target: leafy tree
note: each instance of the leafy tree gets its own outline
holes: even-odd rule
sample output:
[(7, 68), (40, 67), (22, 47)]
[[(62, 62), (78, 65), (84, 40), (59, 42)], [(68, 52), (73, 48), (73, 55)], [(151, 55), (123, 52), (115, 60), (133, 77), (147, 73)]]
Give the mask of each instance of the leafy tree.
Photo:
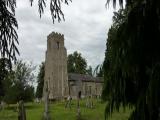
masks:
[[(15, 9), (17, 0), (0, 0), (0, 53), (2, 57), (6, 57), (7, 58), (11, 61), (12, 60), (16, 60), (16, 54), (19, 54), (19, 52), (17, 47), (18, 43), (19, 45), (17, 32), (18, 24), (15, 15)], [(64, 21), (64, 15), (61, 9), (61, 5), (63, 2), (68, 5), (68, 2), (71, 0), (50, 0), (50, 7), (51, 15), (53, 20), (53, 24), (56, 19), (60, 22), (62, 18)], [(38, 0), (38, 4), (40, 17), (44, 12), (46, 5), (46, 0)], [(29, 0), (32, 6), (34, 0)]]
[[(106, 110), (106, 116), (108, 116), (112, 113), (114, 109), (119, 110), (120, 106), (126, 107), (128, 105), (134, 108), (129, 120), (159, 120), (160, 96), (159, 98), (160, 90), (160, 75), (158, 71), (160, 70), (160, 55), (159, 53), (160, 49), (159, 45), (160, 35), (159, 37), (160, 31), (160, 23), (159, 25), (160, 17), (160, 1), (156, 0), (136, 0), (134, 1), (130, 0), (126, 0), (126, 9), (116, 13), (113, 20), (113, 24), (108, 34), (106, 54), (104, 64), (104, 79), (105, 79), (104, 83), (105, 85), (103, 93), (103, 98), (109, 101)], [(123, 6), (123, 0), (120, 0), (120, 5)], [(115, 0), (114, 5), (116, 4), (116, 0)]]
[(39, 72), (37, 78), (37, 84), (38, 82), (36, 93), (36, 97), (38, 98), (42, 98), (43, 93), (44, 79), (45, 70), (45, 66), (44, 62), (42, 62), (39, 68)]
[(28, 101), (26, 102), (30, 101), (34, 101), (33, 100), (35, 97), (34, 91), (34, 87), (31, 85), (27, 85), (24, 91), (24, 99), (23, 97), (24, 101)]
[(103, 77), (103, 65), (99, 64), (99, 66), (98, 64), (94, 70), (94, 73), (93, 71), (94, 76), (99, 77)]
[(98, 73), (97, 72), (97, 77), (103, 77), (103, 68), (101, 66), (100, 69)]
[(93, 76), (93, 71), (91, 66), (89, 66), (86, 72), (88, 73), (86, 74)]
[(34, 67), (30, 64), (29, 64), (21, 61), (17, 61), (15, 65), (13, 66), (12, 70), (8, 75), (7, 79), (4, 81), (5, 93), (4, 100), (8, 103), (15, 103), (20, 100), (28, 101), (33, 100), (34, 94), (34, 89), (32, 85), (30, 84), (32, 83), (34, 79), (34, 75), (33, 73)]
[(69, 54), (68, 57), (67, 65), (68, 73), (75, 73), (86, 74), (87, 70), (86, 71), (87, 65), (87, 61), (86, 63), (85, 57), (84, 59), (81, 55), (81, 53), (78, 53), (76, 50), (73, 54)]

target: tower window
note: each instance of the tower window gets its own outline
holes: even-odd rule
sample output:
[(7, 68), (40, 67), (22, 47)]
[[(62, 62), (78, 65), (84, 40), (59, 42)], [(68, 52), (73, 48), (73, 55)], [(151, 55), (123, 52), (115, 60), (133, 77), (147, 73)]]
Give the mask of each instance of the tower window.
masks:
[(59, 49), (60, 45), (59, 41), (58, 43), (57, 41), (57, 49)]
[(48, 47), (49, 45), (49, 51), (51, 48), (51, 42), (49, 40)]

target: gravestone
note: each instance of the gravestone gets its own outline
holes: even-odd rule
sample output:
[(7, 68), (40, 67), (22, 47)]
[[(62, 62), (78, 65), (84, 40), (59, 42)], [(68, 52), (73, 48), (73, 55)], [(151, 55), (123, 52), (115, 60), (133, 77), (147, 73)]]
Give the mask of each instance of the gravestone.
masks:
[(45, 109), (44, 114), (44, 120), (50, 120), (49, 109), (49, 96), (48, 85), (46, 81), (46, 85), (44, 86), (46, 86), (44, 96)]
[(18, 120), (26, 120), (26, 113), (24, 105), (23, 100), (22, 100), (18, 102)]

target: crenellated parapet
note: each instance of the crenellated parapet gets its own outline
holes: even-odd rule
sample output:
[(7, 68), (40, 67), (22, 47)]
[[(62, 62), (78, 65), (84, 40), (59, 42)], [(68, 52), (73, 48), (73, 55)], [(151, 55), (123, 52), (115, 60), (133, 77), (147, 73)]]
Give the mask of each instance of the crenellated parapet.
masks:
[(58, 40), (62, 39), (63, 40), (64, 39), (64, 35), (60, 33), (56, 32), (53, 32), (47, 36), (48, 41), (50, 39), (56, 38), (54, 39), (60, 39)]

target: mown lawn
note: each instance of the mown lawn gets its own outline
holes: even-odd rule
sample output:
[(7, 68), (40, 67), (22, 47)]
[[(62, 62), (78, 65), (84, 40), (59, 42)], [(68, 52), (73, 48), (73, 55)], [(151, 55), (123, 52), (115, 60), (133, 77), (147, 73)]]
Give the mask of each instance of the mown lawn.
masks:
[[(55, 102), (51, 104), (50, 105), (50, 114), (52, 119), (50, 120), (76, 120), (76, 110), (77, 112), (76, 105), (76, 101), (72, 101), (72, 107), (71, 109), (67, 108), (67, 109), (64, 108), (65, 104), (65, 102)], [(80, 103), (82, 120), (104, 120), (104, 114), (105, 106), (106, 104), (101, 102), (98, 100), (94, 100), (94, 108), (92, 109), (86, 108), (85, 105), (85, 100), (82, 100)], [(43, 103), (27, 103), (25, 104), (26, 108), (27, 120), (42, 120), (43, 113), (44, 111), (44, 107)], [(7, 107), (4, 110), (0, 111), (0, 120), (17, 120), (17, 112), (13, 109), (15, 109), (16, 105), (11, 105)], [(127, 119), (129, 115), (131, 110), (127, 109), (125, 112), (122, 110), (121, 109), (119, 113), (117, 112), (115, 112), (110, 119), (111, 120), (127, 120)]]

